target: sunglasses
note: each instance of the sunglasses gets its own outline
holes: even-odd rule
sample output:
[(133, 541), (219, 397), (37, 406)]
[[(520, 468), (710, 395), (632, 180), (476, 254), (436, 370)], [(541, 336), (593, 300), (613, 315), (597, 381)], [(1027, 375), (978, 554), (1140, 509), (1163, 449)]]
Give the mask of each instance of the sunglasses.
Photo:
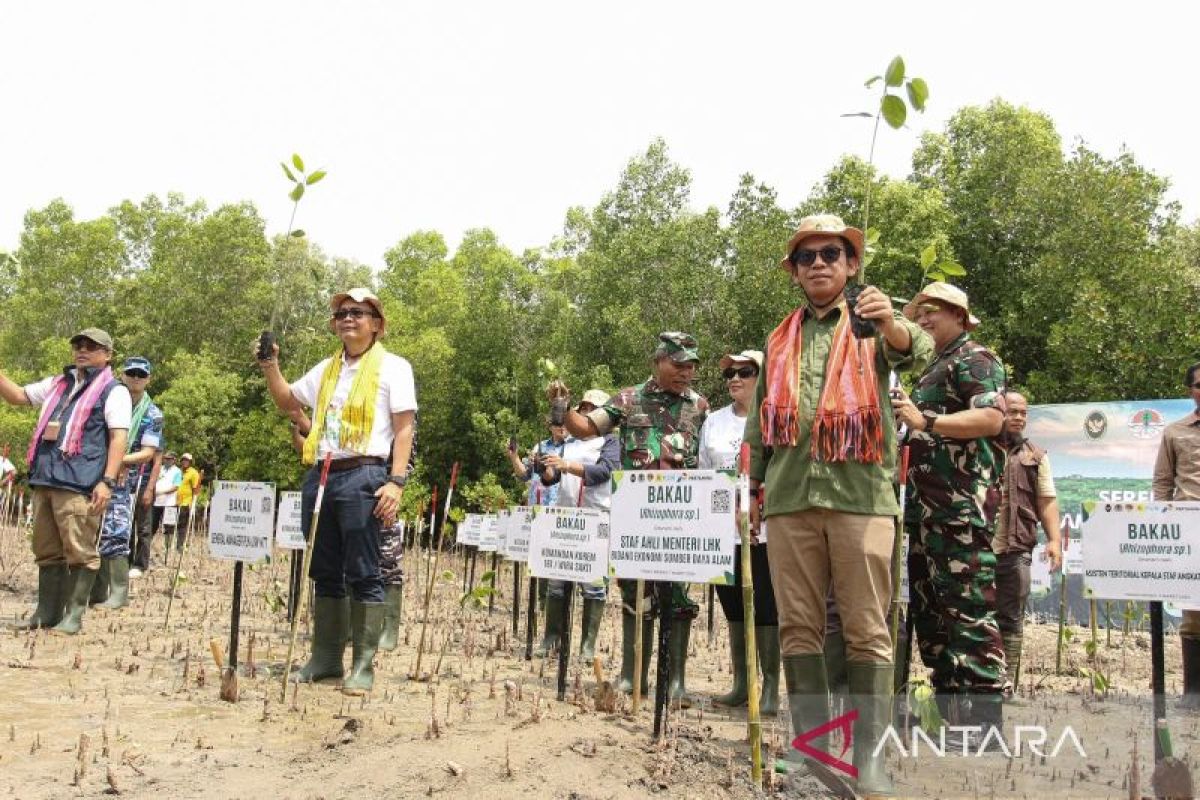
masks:
[(340, 309), (332, 313), (333, 319), (340, 321), (347, 319), (359, 320), (367, 317), (378, 318), (379, 314), (370, 310), (357, 307), (346, 309)]
[(146, 372), (138, 370), (129, 370), (124, 372), (124, 375), (130, 378), (135, 379), (145, 379), (149, 377), (149, 374)]
[(80, 339), (71, 343), (72, 350), (87, 352), (92, 352), (106, 349), (101, 345), (89, 339)]
[(810, 267), (816, 262), (818, 255), (826, 265), (834, 265), (845, 251), (842, 247), (830, 245), (817, 250), (805, 248), (797, 248), (791, 255), (790, 259), (795, 266)]
[(1190, 388), (1198, 390), (1200, 390), (1200, 382), (1195, 382), (1190, 385)]
[(739, 377), (744, 379), (748, 379), (757, 375), (759, 370), (753, 366), (731, 367), (724, 369), (722, 375), (725, 380), (731, 380), (735, 377)]

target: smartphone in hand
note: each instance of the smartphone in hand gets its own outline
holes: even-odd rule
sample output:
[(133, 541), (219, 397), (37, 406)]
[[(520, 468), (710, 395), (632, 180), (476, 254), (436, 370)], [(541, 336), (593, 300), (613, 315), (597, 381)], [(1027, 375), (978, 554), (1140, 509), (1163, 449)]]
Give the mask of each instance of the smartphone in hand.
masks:
[(260, 334), (258, 346), (257, 358), (263, 362), (272, 358), (275, 341), (275, 335), (270, 331), (264, 331)]

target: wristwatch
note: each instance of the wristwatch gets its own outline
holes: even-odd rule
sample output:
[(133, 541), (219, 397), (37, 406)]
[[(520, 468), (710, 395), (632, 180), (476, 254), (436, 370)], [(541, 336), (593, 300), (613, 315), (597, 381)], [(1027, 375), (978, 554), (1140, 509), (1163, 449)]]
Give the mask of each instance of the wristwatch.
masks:
[(102, 477), (100, 482), (107, 486), (111, 490), (115, 489), (117, 484), (116, 479), (105, 476)]
[(939, 416), (936, 412), (927, 409), (922, 411), (921, 413), (924, 419), (924, 424), (923, 431), (928, 432), (933, 432), (934, 426)]
[(390, 475), (387, 481), (401, 488), (405, 488), (408, 477), (407, 473), (404, 474), (396, 475)]

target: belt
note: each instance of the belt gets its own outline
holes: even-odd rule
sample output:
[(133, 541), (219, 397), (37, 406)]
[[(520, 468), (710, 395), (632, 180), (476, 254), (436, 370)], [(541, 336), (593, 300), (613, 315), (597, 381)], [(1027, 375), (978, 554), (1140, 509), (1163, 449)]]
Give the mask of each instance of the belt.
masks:
[(386, 458), (367, 456), (354, 457), (332, 460), (330, 464), (330, 472), (337, 472), (355, 469), (366, 466), (381, 465), (387, 465)]

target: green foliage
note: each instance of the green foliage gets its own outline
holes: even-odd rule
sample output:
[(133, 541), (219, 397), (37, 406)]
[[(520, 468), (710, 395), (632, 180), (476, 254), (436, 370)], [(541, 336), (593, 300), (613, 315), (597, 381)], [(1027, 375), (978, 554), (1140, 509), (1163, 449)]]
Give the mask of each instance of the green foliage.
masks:
[(498, 592), (489, 584), (495, 579), (495, 572), (490, 570), (481, 575), (478, 585), (469, 590), (460, 597), (460, 607), (478, 609), (485, 607), (489, 598)]
[(179, 350), (164, 362), (161, 370), (172, 378), (169, 388), (155, 397), (166, 418), (165, 434), (169, 448), (184, 445), (194, 456), (198, 464), (210, 465), (214, 471), (229, 461), (232, 435), (238, 423), (237, 411), (245, 380), (241, 375), (222, 370), (215, 355), (206, 349), (195, 355)]

